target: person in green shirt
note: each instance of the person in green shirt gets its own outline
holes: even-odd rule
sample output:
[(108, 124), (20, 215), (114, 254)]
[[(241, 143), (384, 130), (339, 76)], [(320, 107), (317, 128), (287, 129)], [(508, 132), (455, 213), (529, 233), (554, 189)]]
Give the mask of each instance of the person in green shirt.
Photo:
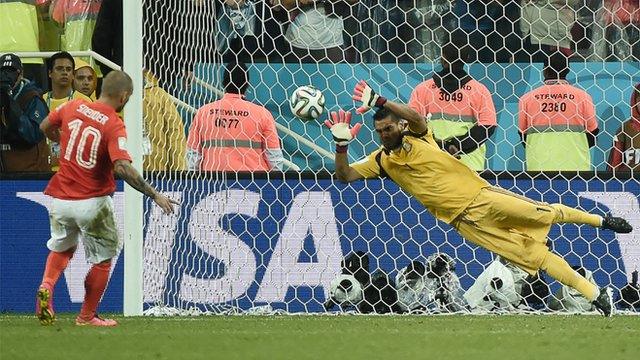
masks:
[[(0, 53), (36, 52), (41, 51), (40, 46), (39, 10), (46, 9), (46, 4), (49, 0), (17, 0), (13, 1), (0, 1)], [(22, 61), (24, 74), (25, 78), (30, 79), (35, 82), (36, 86), (42, 89), (47, 87), (45, 72), (42, 58), (23, 58)]]

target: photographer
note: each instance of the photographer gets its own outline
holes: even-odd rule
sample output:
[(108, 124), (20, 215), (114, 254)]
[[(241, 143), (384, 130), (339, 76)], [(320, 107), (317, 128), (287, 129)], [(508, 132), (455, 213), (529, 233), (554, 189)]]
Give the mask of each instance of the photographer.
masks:
[(23, 67), (20, 59), (15, 54), (4, 54), (0, 58), (0, 172), (26, 172), (49, 171), (48, 163), (49, 151), (39, 126), (48, 113), (47, 107), (41, 96), (40, 91), (33, 82), (23, 78)]

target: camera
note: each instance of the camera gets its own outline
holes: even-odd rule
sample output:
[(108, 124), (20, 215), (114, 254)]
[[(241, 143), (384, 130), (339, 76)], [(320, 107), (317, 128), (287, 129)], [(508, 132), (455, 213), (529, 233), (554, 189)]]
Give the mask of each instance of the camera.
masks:
[(11, 68), (7, 68), (0, 69), (0, 94), (4, 95), (6, 94), (11, 95), (11, 91), (15, 85), (18, 79), (19, 75), (18, 70)]

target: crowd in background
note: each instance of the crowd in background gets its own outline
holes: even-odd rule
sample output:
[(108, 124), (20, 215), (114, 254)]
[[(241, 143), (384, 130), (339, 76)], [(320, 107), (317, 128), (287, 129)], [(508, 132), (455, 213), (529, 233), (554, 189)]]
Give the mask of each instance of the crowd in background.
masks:
[[(195, 145), (188, 147), (183, 122), (171, 96), (183, 85), (177, 79), (189, 79), (197, 63), (306, 62), (396, 63), (440, 61), (444, 45), (451, 42), (451, 34), (458, 34), (460, 46), (468, 48), (463, 62), (542, 62), (548, 65), (551, 54), (560, 54), (570, 61), (640, 61), (640, 3), (636, 0), (265, 0), (168, 0), (164, 1), (146, 1), (144, 5), (144, 54), (145, 80), (143, 148), (146, 170), (184, 170), (191, 167), (188, 155)], [(3, 105), (2, 171), (56, 171), (59, 150), (54, 143), (43, 146), (41, 137), (33, 136), (19, 144), (10, 144), (10, 118), (21, 119), (34, 130), (47, 112), (73, 99), (82, 98), (93, 102), (100, 88), (100, 78), (112, 69), (89, 58), (71, 57), (66, 51), (93, 50), (119, 65), (123, 64), (123, 0), (31, 0), (0, 2), (0, 54), (30, 51), (64, 51), (44, 61), (40, 58), (7, 59), (3, 76)], [(621, 127), (610, 160), (624, 163), (627, 149), (619, 146), (623, 138), (630, 144), (637, 140)], [(18, 168), (8, 164), (7, 152), (23, 151), (21, 147), (27, 147), (39, 159), (29, 162), (20, 159)], [(271, 169), (281, 169), (282, 157), (281, 153), (271, 158)], [(638, 117), (640, 102), (634, 90), (632, 118)], [(250, 149), (259, 149), (252, 139), (244, 139)], [(260, 169), (270, 169), (267, 155)], [(591, 133), (595, 128), (590, 124), (586, 132)], [(276, 150), (272, 143), (265, 152)], [(594, 143), (589, 140), (583, 153)], [(486, 131), (482, 142), (492, 135)], [(586, 170), (587, 166), (568, 170)], [(274, 123), (272, 116), (264, 123)], [(218, 142), (209, 142), (214, 148)]]
[[(572, 58), (592, 61), (607, 60), (627, 61), (640, 59), (640, 6), (637, 0), (377, 0), (298, 1), (299, 7), (291, 11), (294, 0), (227, 0), (212, 10), (219, 24), (216, 40), (218, 53), (227, 59), (238, 56), (240, 61), (297, 61), (398, 62), (421, 62), (437, 60), (443, 43), (448, 33), (458, 28), (466, 32), (476, 51), (472, 60), (487, 62), (520, 62), (541, 61), (544, 53), (559, 48)], [(237, 47), (243, 40), (252, 42), (255, 46)], [(303, 55), (301, 49), (307, 49)]]
[[(302, 0), (169, 0), (161, 2), (149, 1), (144, 2), (144, 25), (145, 67), (157, 76), (160, 86), (167, 87), (169, 81), (163, 74), (167, 68), (189, 72), (197, 62), (308, 62), (397, 63), (438, 61), (440, 48), (454, 29), (462, 29), (474, 50), (469, 61), (492, 62), (542, 62), (545, 55), (558, 49), (574, 60), (603, 61), (640, 61), (640, 3), (635, 0)], [(21, 51), (56, 51), (93, 50), (122, 65), (122, 0), (30, 0), (0, 3), (0, 21), (3, 25), (0, 49), (3, 53)], [(24, 60), (26, 75), (44, 89), (48, 88), (46, 73), (41, 69), (42, 59), (33, 58)], [(99, 73), (110, 68), (93, 63), (93, 59), (85, 58)]]
[[(475, 50), (472, 61), (493, 62), (530, 62), (532, 58), (541, 61), (541, 53), (557, 47), (573, 59), (627, 61), (640, 60), (640, 3), (635, 0), (320, 0), (169, 0), (161, 2), (144, 1), (144, 34), (148, 66), (152, 72), (160, 63), (171, 68), (189, 68), (190, 62), (316, 61), (339, 62), (418, 62), (437, 61), (440, 53), (439, 48), (453, 29), (463, 29)], [(0, 21), (5, 24), (0, 45), (3, 52), (93, 49), (118, 63), (122, 61), (122, 0), (31, 0), (0, 3)], [(30, 59), (26, 64), (42, 62), (38, 59)], [(95, 26), (97, 37), (92, 41)]]

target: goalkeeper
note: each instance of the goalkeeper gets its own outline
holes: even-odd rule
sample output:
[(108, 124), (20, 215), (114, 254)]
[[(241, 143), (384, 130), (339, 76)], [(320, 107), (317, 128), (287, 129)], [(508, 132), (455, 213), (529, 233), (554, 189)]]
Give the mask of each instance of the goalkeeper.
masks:
[[(336, 144), (336, 176), (340, 181), (347, 182), (370, 178), (387, 177), (420, 202), (438, 219), (450, 224), (466, 239), (503, 257), (532, 275), (541, 269), (560, 282), (579, 291), (606, 316), (610, 316), (613, 310), (612, 292), (609, 287), (600, 289), (571, 268), (564, 259), (550, 251), (546, 246), (547, 236), (552, 224), (565, 223), (585, 224), (627, 234), (633, 230), (626, 220), (616, 217), (595, 215), (559, 204), (549, 204), (535, 201), (490, 184), (453, 156), (439, 148), (427, 126), (427, 119), (406, 105), (387, 100), (374, 92), (364, 81), (359, 81), (354, 90), (354, 100), (363, 103), (356, 112), (363, 113), (374, 107), (378, 108), (373, 116), (375, 129), (381, 139), (382, 147), (363, 159), (350, 165), (346, 153), (349, 142), (354, 139), (361, 127), (361, 122), (350, 127), (351, 113), (342, 110), (331, 113), (331, 119), (324, 122), (330, 129)], [(401, 120), (406, 120), (407, 128), (403, 128)]]

